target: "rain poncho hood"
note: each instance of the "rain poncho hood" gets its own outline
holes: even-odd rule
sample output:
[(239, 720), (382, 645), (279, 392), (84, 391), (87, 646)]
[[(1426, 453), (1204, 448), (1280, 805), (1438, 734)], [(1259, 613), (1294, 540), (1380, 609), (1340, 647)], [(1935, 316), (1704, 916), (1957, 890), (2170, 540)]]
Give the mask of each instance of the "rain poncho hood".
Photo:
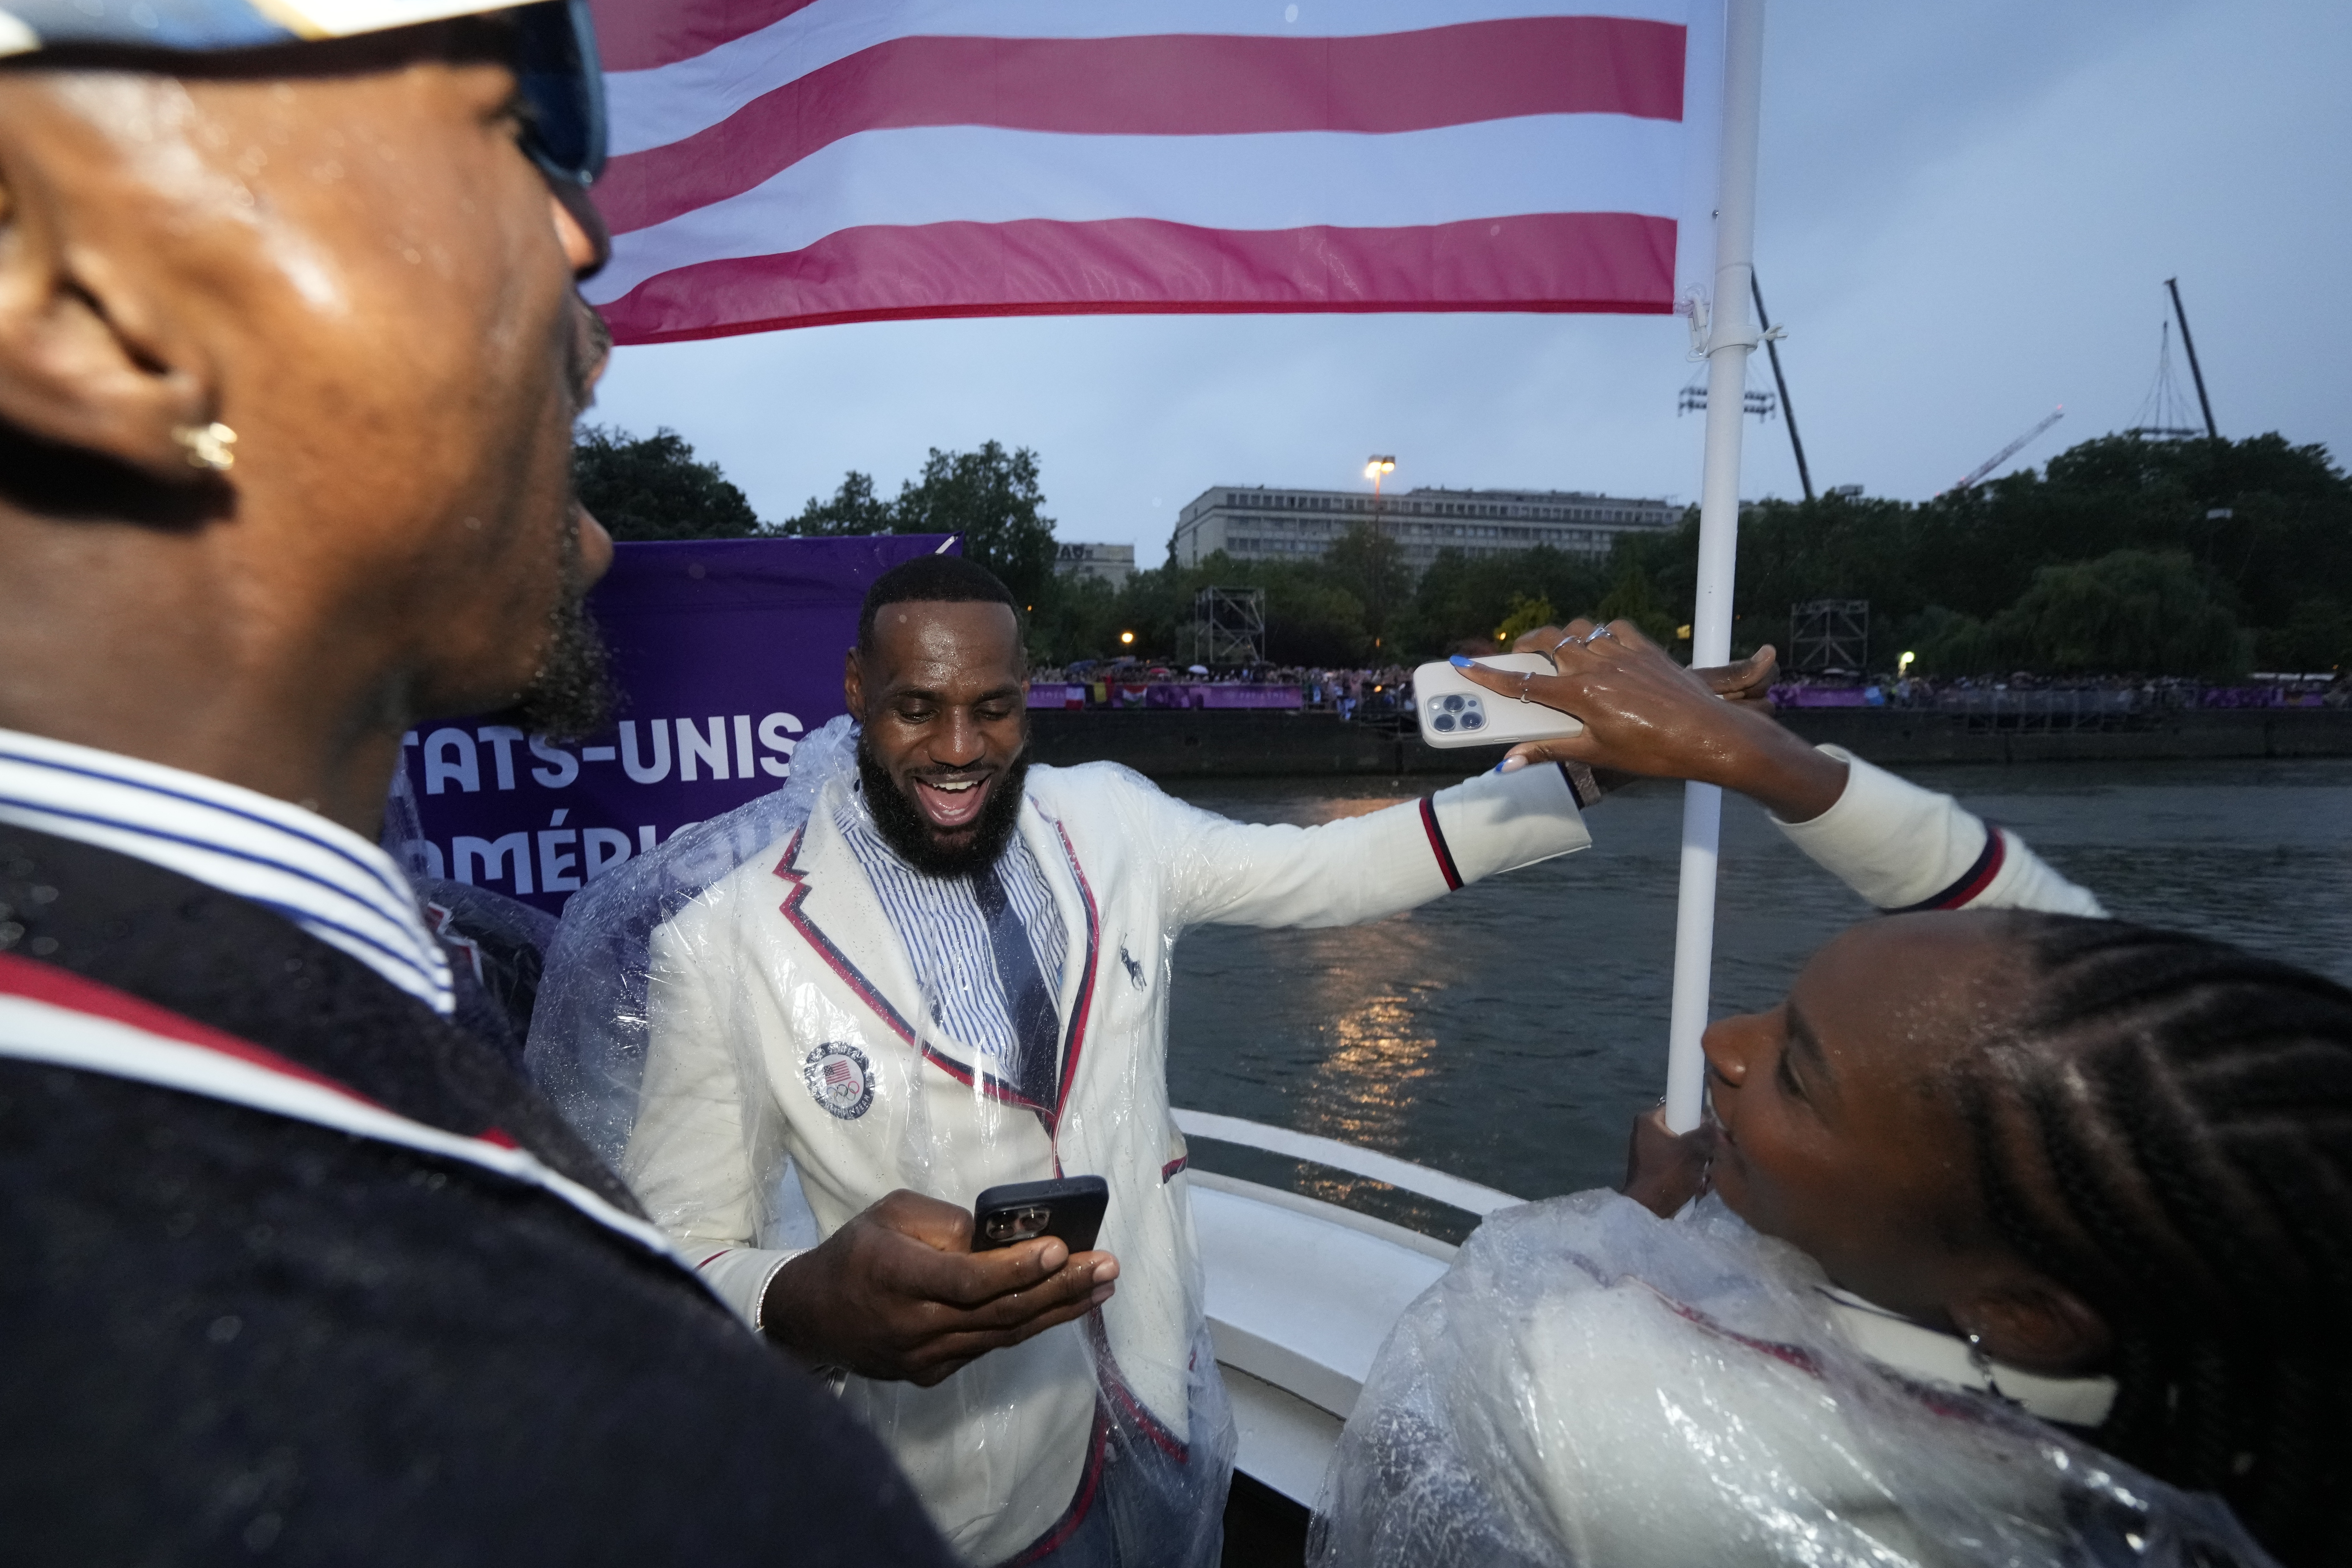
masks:
[(1310, 1561), (1326, 1568), (1625, 1568), (1803, 1564), (1810, 1568), (2221, 1568), (2270, 1563), (2217, 1500), (2183, 1495), (1993, 1398), (1913, 1381), (1860, 1354), (1842, 1331), (1821, 1270), (1801, 1252), (1757, 1235), (1713, 1198), (1666, 1222), (1615, 1194), (1592, 1192), (1504, 1211), (1474, 1233), (1450, 1272), (1407, 1310), (1378, 1359), (1341, 1439), (1317, 1515)]

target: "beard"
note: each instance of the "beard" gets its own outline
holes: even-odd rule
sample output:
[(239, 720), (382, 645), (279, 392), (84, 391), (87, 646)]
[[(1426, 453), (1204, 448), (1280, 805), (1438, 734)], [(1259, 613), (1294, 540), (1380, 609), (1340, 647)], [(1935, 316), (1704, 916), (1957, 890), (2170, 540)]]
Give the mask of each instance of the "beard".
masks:
[(549, 617), (548, 638), (538, 671), (512, 708), (514, 724), (529, 734), (542, 734), (558, 741), (574, 741), (602, 730), (612, 721), (616, 703), (608, 651), (585, 600), (590, 587), (582, 567), (578, 508), (574, 505), (572, 526), (564, 532), (561, 548), (562, 590)]
[[(575, 495), (570, 505), (570, 523), (559, 542), (560, 594), (549, 616), (548, 637), (537, 673), (511, 707), (512, 722), (528, 734), (542, 734), (555, 741), (575, 742), (613, 723), (620, 701), (611, 677), (609, 652), (585, 601), (589, 587), (582, 564), (581, 529), (584, 513)], [(605, 321), (574, 291), (572, 296), (564, 374), (576, 420), (593, 403), (593, 390), (612, 349), (612, 337)]]
[(866, 736), (861, 730), (855, 750), (864, 793), (878, 833), (892, 850), (917, 871), (934, 878), (951, 879), (972, 875), (994, 864), (1005, 851), (1016, 826), (1030, 760), (1027, 746), (994, 779), (968, 838), (960, 844), (942, 842), (936, 827), (873, 753)]

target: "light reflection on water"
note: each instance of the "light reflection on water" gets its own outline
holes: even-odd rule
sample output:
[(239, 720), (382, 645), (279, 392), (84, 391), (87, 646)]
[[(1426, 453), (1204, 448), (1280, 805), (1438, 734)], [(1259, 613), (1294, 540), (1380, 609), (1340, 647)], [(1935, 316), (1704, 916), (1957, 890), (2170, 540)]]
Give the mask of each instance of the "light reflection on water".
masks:
[[(1170, 1067), (1175, 1103), (1339, 1138), (1531, 1197), (1612, 1183), (1621, 1175), (1627, 1123), (1661, 1092), (1680, 808), (1678, 789), (1645, 784), (1612, 797), (1591, 815), (1594, 849), (1486, 882), (1373, 926), (1308, 931), (1205, 928), (1177, 945)], [(1911, 770), (1913, 776), (2010, 826), (2123, 917), (2198, 930), (2352, 982), (2352, 762), (2310, 763), (2065, 763)], [(1717, 1015), (1771, 1005), (1808, 954), (1868, 909), (1784, 842), (1758, 807), (1727, 800), (1715, 981)], [(1247, 820), (1310, 824), (1377, 808), (1400, 797), (1396, 780), (1188, 780), (1172, 790), (1198, 805)], [(1213, 1152), (1203, 1163), (1337, 1197), (1355, 1186), (1319, 1171)]]

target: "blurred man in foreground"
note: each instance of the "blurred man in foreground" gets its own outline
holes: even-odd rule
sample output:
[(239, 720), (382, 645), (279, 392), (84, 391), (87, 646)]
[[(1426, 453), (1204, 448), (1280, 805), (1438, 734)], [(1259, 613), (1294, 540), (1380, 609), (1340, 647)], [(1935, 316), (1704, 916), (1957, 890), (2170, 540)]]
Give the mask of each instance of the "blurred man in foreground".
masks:
[(704, 1291), (614, 1179), (494, 1053), (448, 1024), (449, 974), (399, 872), (371, 843), (404, 731), (421, 716), (521, 703), (536, 728), (593, 723), (600, 664), (580, 603), (611, 546), (569, 493), (569, 435), (598, 366), (573, 282), (600, 260), (604, 239), (581, 193), (602, 160), (601, 87), (583, 5), (410, 7), (446, 19), (384, 32), (322, 3), (251, 11), (231, 0), (117, 8), (14, 0), (1, 14), (0, 254), (0, 1518), (13, 1559), (133, 1563), (268, 1554), (304, 1562), (940, 1562), (940, 1548), (880, 1448)]

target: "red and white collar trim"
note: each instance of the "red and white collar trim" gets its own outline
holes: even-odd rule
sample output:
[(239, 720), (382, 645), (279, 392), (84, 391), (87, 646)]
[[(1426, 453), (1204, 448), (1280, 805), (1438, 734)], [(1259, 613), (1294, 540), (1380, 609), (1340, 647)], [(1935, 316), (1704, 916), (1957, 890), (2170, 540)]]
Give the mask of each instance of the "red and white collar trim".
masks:
[(662, 1231), (542, 1163), (495, 1128), (478, 1136), (453, 1133), (400, 1114), (321, 1075), (248, 1042), (47, 963), (0, 953), (0, 1058), (48, 1063), (194, 1094), (465, 1163), (548, 1192), (596, 1223), (695, 1272)]

